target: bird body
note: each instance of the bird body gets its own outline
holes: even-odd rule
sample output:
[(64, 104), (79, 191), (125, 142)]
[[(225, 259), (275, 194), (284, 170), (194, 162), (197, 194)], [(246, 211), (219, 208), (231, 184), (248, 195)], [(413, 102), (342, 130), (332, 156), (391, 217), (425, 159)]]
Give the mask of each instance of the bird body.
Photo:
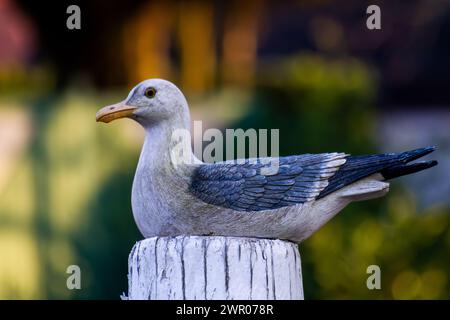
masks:
[(352, 156), (342, 153), (309, 154), (277, 158), (278, 170), (264, 170), (271, 159), (264, 158), (208, 164), (197, 159), (189, 147), (187, 161), (174, 163), (174, 149), (177, 142), (172, 138), (175, 130), (189, 130), (190, 120), (188, 105), (182, 93), (176, 86), (165, 80), (151, 79), (143, 82), (134, 88), (124, 102), (101, 109), (97, 114), (97, 121), (107, 122), (122, 117), (129, 117), (136, 120), (145, 128), (146, 134), (132, 187), (132, 207), (135, 220), (139, 229), (144, 236), (208, 235), (239, 236), (283, 239), (300, 242), (317, 230), (351, 202), (380, 197), (389, 191), (389, 183), (384, 180), (426, 169), (435, 165), (436, 161), (409, 163), (433, 151), (434, 146), (401, 153), (393, 153), (363, 156)]

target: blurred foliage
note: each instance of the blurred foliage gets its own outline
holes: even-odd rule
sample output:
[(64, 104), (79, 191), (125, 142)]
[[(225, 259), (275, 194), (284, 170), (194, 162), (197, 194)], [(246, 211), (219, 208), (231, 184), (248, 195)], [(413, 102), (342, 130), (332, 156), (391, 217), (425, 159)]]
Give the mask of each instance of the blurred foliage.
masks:
[[(132, 217), (130, 202), (131, 185), (142, 141), (141, 130), (135, 123), (125, 121), (103, 126), (96, 124), (94, 118), (95, 111), (107, 102), (119, 100), (123, 95), (100, 94), (87, 90), (76, 90), (57, 95), (43, 95), (31, 105), (8, 107), (11, 113), (26, 114), (24, 124), (17, 123), (18, 133), (31, 126), (32, 134), (22, 140), (23, 147), (12, 152), (7, 177), (0, 181), (0, 298), (116, 298), (127, 289), (127, 256), (134, 242), (141, 239)], [(300, 245), (303, 262), (303, 278), (306, 298), (319, 298), (339, 299), (346, 298), (407, 299), (450, 298), (450, 229), (449, 208), (436, 206), (418, 213), (414, 198), (395, 181), (388, 197), (378, 200), (352, 204), (317, 233)], [(377, 151), (372, 140), (372, 127), (376, 120), (373, 104), (376, 75), (362, 63), (350, 58), (333, 59), (313, 54), (303, 54), (286, 59), (271, 61), (268, 67), (263, 66), (246, 115), (239, 121), (228, 124), (227, 128), (280, 128), (280, 155), (310, 152), (344, 151), (356, 154)], [(79, 265), (82, 271), (82, 290), (66, 290), (66, 267), (72, 264)], [(380, 265), (382, 274), (382, 290), (371, 290), (366, 287), (367, 267), (373, 264)]]
[(25, 67), (21, 65), (14, 65), (7, 68), (0, 68), (0, 95), (2, 99), (9, 98), (17, 98), (24, 99), (34, 98), (39, 94), (44, 94), (54, 88), (56, 80), (52, 71), (48, 66)]
[[(449, 248), (450, 230), (449, 232), (450, 217), (448, 208), (435, 207), (422, 212), (416, 211), (414, 197), (404, 191), (398, 190), (398, 185), (394, 183), (394, 188), (379, 208), (373, 210), (357, 205), (351, 205), (300, 246), (303, 262), (303, 275), (306, 298), (316, 298), (331, 297), (337, 299), (450, 299), (449, 271), (448, 267), (450, 262)], [(366, 281), (369, 276), (366, 272), (369, 265), (378, 265), (381, 269), (381, 290), (367, 290)]]
[(233, 126), (248, 128), (280, 128), (280, 154), (285, 155), (297, 153), (340, 151), (359, 153), (373, 151), (373, 145), (370, 138), (375, 116), (372, 103), (376, 86), (373, 73), (359, 61), (352, 59), (329, 59), (313, 54), (304, 54), (279, 61), (270, 61), (270, 65), (266, 68), (262, 68), (253, 103), (253, 108), (245, 118)]
[[(23, 153), (16, 155), (9, 181), (1, 191), (0, 206), (1, 263), (0, 268), (0, 298), (117, 298), (122, 291), (126, 290), (127, 256), (134, 242), (141, 238), (134, 224), (130, 206), (130, 191), (139, 149), (139, 138), (136, 144), (130, 144), (130, 133), (124, 132), (127, 126), (116, 125), (108, 128), (99, 128), (94, 121), (96, 108), (106, 102), (80, 90), (73, 92), (68, 92), (58, 97), (49, 96), (43, 99), (37, 99), (35, 104), (26, 109), (34, 127), (34, 134), (26, 143)], [(79, 265), (82, 271), (82, 290), (68, 290), (66, 286), (66, 268), (72, 264)]]

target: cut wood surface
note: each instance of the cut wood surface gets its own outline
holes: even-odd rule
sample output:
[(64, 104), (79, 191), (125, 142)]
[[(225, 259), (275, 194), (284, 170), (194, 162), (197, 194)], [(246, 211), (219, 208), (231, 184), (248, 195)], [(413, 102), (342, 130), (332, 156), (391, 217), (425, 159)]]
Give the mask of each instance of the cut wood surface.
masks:
[(296, 244), (287, 241), (250, 238), (210, 236), (179, 236), (175, 237), (155, 237), (136, 242), (129, 257), (129, 272), (128, 277), (129, 285), (128, 300), (154, 300), (158, 299), (181, 300), (215, 300), (219, 299), (232, 300), (236, 299), (253, 300), (278, 300), (303, 299), (303, 292), (300, 255)]

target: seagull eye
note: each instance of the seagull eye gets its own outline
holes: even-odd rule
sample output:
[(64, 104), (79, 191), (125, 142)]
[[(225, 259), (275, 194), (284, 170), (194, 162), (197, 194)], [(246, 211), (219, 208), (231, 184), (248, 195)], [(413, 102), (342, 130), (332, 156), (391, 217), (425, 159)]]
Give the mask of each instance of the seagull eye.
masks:
[(155, 97), (156, 93), (156, 89), (152, 87), (148, 87), (150, 88), (146, 88), (144, 95), (148, 98), (152, 98)]

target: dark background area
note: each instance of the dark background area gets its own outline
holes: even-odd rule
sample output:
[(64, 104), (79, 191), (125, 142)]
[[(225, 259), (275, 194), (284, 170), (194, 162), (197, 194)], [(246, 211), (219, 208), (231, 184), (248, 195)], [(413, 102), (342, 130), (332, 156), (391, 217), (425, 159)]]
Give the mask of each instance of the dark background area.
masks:
[[(300, 50), (309, 50), (332, 56), (353, 56), (376, 68), (380, 87), (378, 99), (380, 107), (402, 106), (419, 107), (424, 104), (441, 106), (449, 104), (450, 96), (447, 91), (448, 82), (450, 47), (448, 35), (450, 31), (450, 10), (445, 1), (378, 1), (377, 5), (383, 8), (383, 17), (382, 31), (374, 32), (365, 28), (366, 17), (365, 10), (373, 2), (352, 0), (337, 4), (333, 1), (262, 1), (263, 10), (260, 14), (260, 42), (257, 49), (258, 58), (262, 59), (274, 56), (294, 54)], [(30, 63), (49, 62), (56, 68), (58, 85), (64, 86), (69, 83), (74, 74), (81, 72), (88, 75), (97, 87), (123, 85), (127, 80), (121, 55), (116, 53), (120, 45), (117, 41), (121, 26), (137, 12), (145, 13), (147, 1), (65, 1), (44, 5), (40, 2), (20, 0), (18, 5), (32, 20), (36, 27), (41, 49), (28, 58)], [(236, 4), (232, 2), (212, 1), (214, 22), (211, 26), (217, 43), (216, 53), (220, 55), (220, 44), (225, 17), (233, 14)], [(65, 25), (67, 15), (62, 14), (70, 4), (78, 4), (82, 9), (83, 29), (75, 31), (60, 27)], [(341, 37), (343, 43), (329, 46), (316, 42), (314, 33), (322, 33), (338, 42)], [(318, 16), (323, 19), (332, 18), (322, 25), (320, 31), (314, 31), (314, 21)], [(178, 49), (173, 39), (171, 54), (176, 58)], [(178, 2), (169, 2), (169, 6), (177, 6)], [(339, 26), (338, 31), (333, 30), (333, 23)], [(135, 35), (129, 34), (130, 39)]]

